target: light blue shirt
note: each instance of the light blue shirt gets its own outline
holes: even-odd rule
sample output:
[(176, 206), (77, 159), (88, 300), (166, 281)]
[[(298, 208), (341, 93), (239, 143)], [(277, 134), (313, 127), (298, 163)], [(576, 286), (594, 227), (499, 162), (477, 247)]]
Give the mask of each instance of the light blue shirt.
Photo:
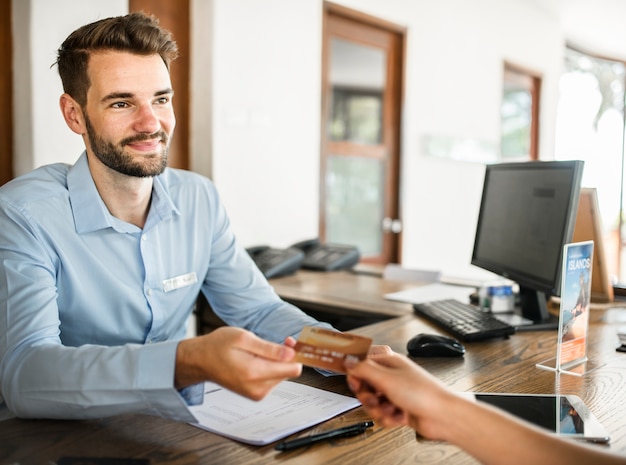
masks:
[(92, 418), (131, 412), (142, 412), (184, 421), (193, 421), (179, 392), (173, 387), (176, 346), (185, 335), (187, 322), (200, 291), (204, 293), (216, 314), (230, 325), (245, 328), (270, 341), (282, 342), (287, 335), (296, 336), (304, 325), (325, 326), (279, 298), (236, 239), (213, 183), (198, 174), (169, 168), (154, 180), (150, 211), (143, 230), (112, 216), (99, 196), (84, 153), (73, 167), (61, 163), (42, 167), (1, 187), (0, 195), (0, 418), (12, 416), (58, 418)]

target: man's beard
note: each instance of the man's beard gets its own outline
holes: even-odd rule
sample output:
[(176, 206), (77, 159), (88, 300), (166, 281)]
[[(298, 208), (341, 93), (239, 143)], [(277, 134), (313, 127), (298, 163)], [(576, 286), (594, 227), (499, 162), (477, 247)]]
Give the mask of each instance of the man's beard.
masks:
[[(88, 117), (85, 114), (85, 122), (91, 148), (96, 157), (105, 165), (111, 169), (125, 175), (136, 177), (152, 177), (161, 174), (167, 166), (167, 162), (169, 146), (169, 136), (162, 130), (152, 134), (141, 134), (123, 139), (116, 145), (98, 136), (95, 131)], [(134, 142), (143, 141), (154, 139), (161, 139), (164, 145), (160, 153), (156, 153), (140, 156), (140, 160), (136, 161), (131, 155), (124, 151), (124, 146)]]

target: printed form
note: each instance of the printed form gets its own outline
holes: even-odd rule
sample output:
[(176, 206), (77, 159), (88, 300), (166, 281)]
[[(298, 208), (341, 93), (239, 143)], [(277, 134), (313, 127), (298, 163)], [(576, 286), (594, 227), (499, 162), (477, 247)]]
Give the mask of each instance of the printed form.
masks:
[(361, 405), (357, 399), (290, 381), (283, 381), (260, 401), (251, 400), (226, 389), (214, 383), (205, 383), (204, 401), (202, 405), (188, 407), (199, 423), (192, 423), (192, 425), (238, 441), (254, 445), (265, 445), (322, 422)]

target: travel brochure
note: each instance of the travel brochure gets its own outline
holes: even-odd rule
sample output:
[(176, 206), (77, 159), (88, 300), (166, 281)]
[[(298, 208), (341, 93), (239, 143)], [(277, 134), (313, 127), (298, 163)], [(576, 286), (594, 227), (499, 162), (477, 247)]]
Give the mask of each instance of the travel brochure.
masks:
[(561, 282), (561, 296), (557, 351), (556, 357), (545, 361), (537, 365), (540, 368), (554, 370), (571, 374), (582, 375), (590, 370), (587, 365), (588, 359), (586, 354), (589, 317), (594, 241), (586, 241), (564, 245), (563, 264)]
[(593, 241), (570, 244), (565, 246), (563, 274), (561, 293), (561, 313), (559, 327), (558, 366), (565, 367), (586, 361), (586, 346), (590, 303), (591, 281), (594, 245)]

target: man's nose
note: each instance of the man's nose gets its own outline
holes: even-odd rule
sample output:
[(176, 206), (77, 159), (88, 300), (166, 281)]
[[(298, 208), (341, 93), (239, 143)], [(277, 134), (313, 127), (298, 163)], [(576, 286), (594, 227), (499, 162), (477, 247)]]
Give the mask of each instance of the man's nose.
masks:
[(151, 134), (158, 131), (161, 127), (160, 121), (152, 105), (146, 104), (138, 107), (136, 115), (135, 128), (136, 131), (142, 133), (147, 133)]

